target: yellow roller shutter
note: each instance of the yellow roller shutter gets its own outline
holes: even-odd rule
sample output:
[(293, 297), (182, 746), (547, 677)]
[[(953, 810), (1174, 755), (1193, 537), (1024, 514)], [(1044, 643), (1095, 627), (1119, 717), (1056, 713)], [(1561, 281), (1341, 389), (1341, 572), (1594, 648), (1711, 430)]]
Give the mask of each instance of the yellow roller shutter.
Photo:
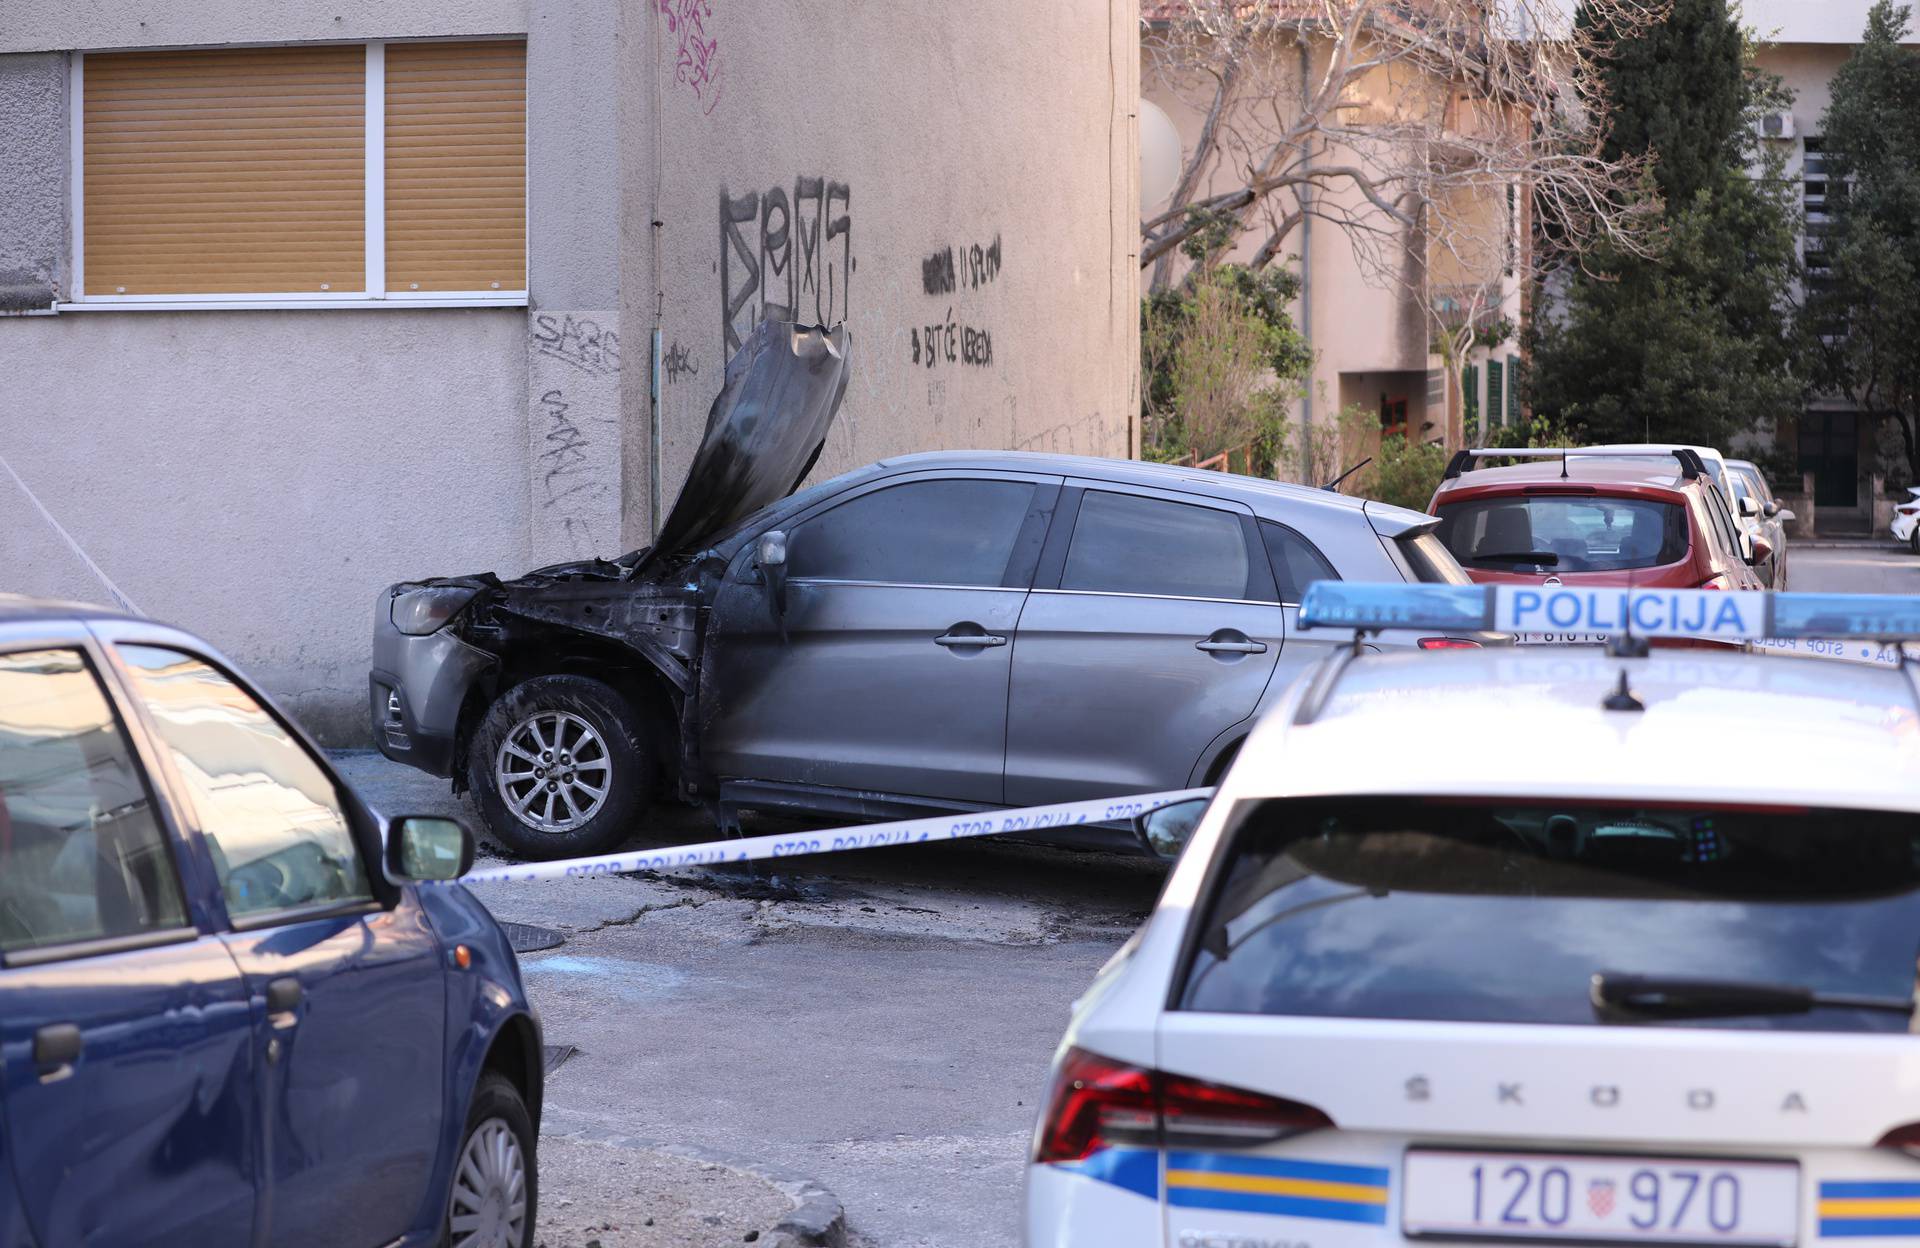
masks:
[(390, 43), (386, 48), (385, 109), (386, 255), (387, 291), (393, 296), (435, 291), (513, 291), (526, 289), (525, 229), (525, 41), (476, 41), (455, 43)]
[(353, 292), (365, 287), (365, 47), (350, 45), (86, 55), (83, 80), (83, 254), (85, 290), (90, 295)]

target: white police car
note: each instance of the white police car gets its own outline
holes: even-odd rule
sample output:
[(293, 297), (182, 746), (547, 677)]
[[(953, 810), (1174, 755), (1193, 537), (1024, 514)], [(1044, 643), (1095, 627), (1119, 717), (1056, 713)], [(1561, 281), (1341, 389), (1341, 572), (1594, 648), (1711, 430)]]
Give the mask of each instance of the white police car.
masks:
[[(1612, 648), (1338, 656), (1306, 678), (1254, 733), (1205, 812), (1171, 806), (1141, 821), (1143, 836), (1164, 849), (1188, 842), (1154, 913), (1076, 1006), (1035, 1137), (1024, 1211), (1029, 1245), (1338, 1248), (1425, 1241), (1810, 1246), (1920, 1240), (1920, 1039), (1912, 1035), (1920, 935), (1920, 692), (1909, 669), (1704, 649), (1646, 651), (1638, 636)], [(1920, 635), (1920, 599), (1605, 591), (1606, 602), (1519, 601), (1511, 589), (1320, 584), (1301, 613), (1319, 625), (1515, 629), (1516, 610), (1578, 614), (1569, 628), (1854, 639)]]

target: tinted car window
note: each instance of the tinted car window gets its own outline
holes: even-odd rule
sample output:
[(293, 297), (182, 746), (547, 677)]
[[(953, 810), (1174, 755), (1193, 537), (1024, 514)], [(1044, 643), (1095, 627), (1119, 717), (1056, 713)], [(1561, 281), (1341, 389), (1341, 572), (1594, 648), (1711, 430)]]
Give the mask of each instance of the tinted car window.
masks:
[(1578, 572), (1611, 571), (1662, 566), (1686, 558), (1690, 543), (1685, 509), (1679, 504), (1639, 498), (1580, 495), (1530, 495), (1489, 497), (1442, 504), (1436, 535), (1461, 564), (1488, 570)]
[(1705, 490), (1706, 506), (1721, 546), (1728, 556), (1737, 559), (1745, 558), (1738, 528), (1732, 519), (1730, 511), (1724, 498), (1717, 489), (1709, 488)]
[(790, 535), (789, 576), (803, 578), (962, 586), (1000, 586), (1035, 489), (1031, 483), (1002, 480), (943, 479), (914, 482), (872, 491), (838, 505), (798, 525)]
[(1263, 520), (1260, 524), (1261, 535), (1278, 585), (1280, 601), (1290, 604), (1298, 604), (1307, 586), (1315, 580), (1340, 580), (1339, 575), (1316, 547), (1301, 535), (1282, 525)]
[(232, 917), (239, 919), (279, 910), (371, 899), (367, 876), (332, 781), (308, 752), (243, 689), (201, 659), (170, 649), (129, 645), (118, 648), (183, 782), (209, 848)]
[(172, 930), (187, 923), (178, 879), (141, 775), (101, 688), (80, 654), (70, 649), (0, 655), (0, 952)]
[[(1594, 1025), (1591, 978), (1600, 973), (1787, 984), (1823, 992), (1911, 1000), (1920, 920), (1920, 816), (1888, 812), (1395, 798), (1258, 803), (1228, 845), (1226, 869), (1203, 907), (1198, 955), (1178, 995), (1183, 1009), (1254, 1014)], [(1808, 1013), (1660, 1020), (1661, 1025), (1906, 1032), (1906, 1015), (1853, 1008), (1817, 1008)]]
[(1229, 599), (1249, 598), (1250, 561), (1241, 519), (1236, 513), (1132, 495), (1089, 490), (1082, 499), (1060, 586), (1068, 590)]

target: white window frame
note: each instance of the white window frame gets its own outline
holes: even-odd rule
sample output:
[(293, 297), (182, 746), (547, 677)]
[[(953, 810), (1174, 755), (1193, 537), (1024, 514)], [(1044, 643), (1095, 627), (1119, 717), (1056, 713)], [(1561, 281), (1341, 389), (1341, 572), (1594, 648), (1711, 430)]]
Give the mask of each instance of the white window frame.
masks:
[[(85, 288), (84, 153), (85, 52), (72, 52), (69, 76), (71, 287), (67, 299), (55, 302), (57, 312), (92, 311), (281, 310), (312, 309), (526, 307), (528, 290), (390, 291), (386, 288), (385, 219), (385, 40), (349, 41), (366, 50), (365, 107), (365, 270), (362, 290), (194, 294), (89, 294)], [(525, 34), (461, 37), (459, 43), (496, 38), (525, 39)], [(287, 46), (283, 45), (221, 45), (226, 46)], [(444, 38), (420, 42), (447, 42)]]

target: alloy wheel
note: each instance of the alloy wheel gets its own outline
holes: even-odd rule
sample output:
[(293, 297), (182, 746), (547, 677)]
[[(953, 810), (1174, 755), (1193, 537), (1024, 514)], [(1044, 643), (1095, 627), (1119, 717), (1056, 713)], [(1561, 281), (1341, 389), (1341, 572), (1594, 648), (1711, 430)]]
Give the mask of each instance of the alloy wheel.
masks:
[(484, 1120), (468, 1139), (460, 1157), (450, 1197), (449, 1226), (451, 1248), (518, 1248), (526, 1242), (527, 1192), (526, 1161), (518, 1138), (503, 1118), (494, 1117)]
[(603, 739), (584, 718), (566, 711), (539, 711), (524, 717), (509, 730), (495, 756), (495, 781), (500, 797), (513, 816), (534, 829), (545, 832), (571, 832), (589, 821), (604, 803), (610, 786), (612, 765)]

